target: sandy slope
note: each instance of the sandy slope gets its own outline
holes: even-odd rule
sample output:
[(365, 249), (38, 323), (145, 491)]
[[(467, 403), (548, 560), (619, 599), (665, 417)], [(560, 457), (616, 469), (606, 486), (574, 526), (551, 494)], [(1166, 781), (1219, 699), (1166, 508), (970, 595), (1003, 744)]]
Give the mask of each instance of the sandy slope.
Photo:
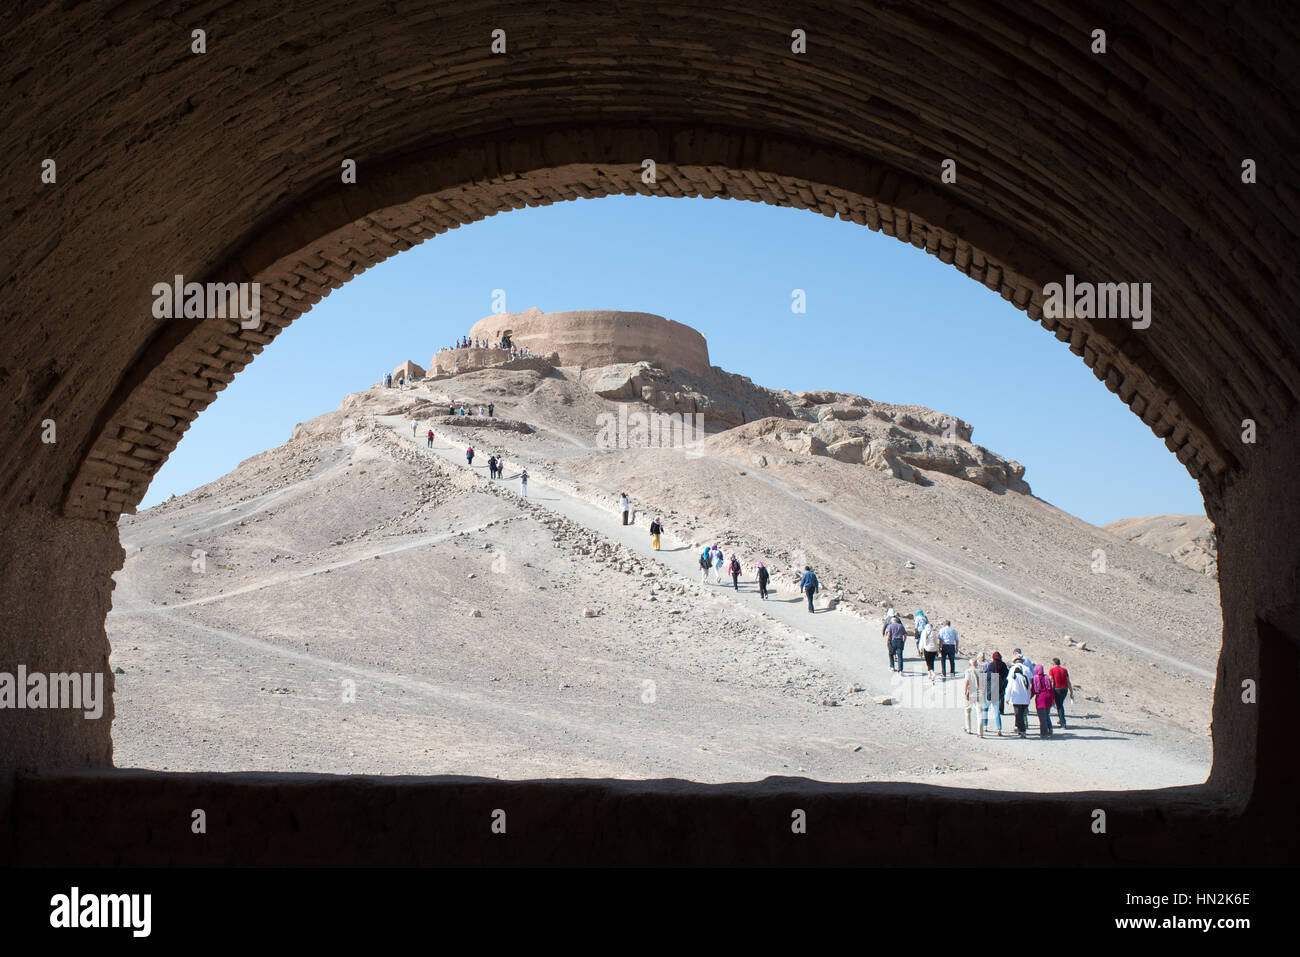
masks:
[[(614, 407), (568, 378), (488, 371), (431, 383), (424, 390), (363, 392), (219, 481), (121, 523), (128, 554), (108, 624), (118, 684), (115, 756), (119, 766), (541, 776), (679, 777), (716, 782), (795, 773), (828, 780), (914, 779), (1032, 790), (1158, 786), (1202, 781), (1208, 771), (1210, 691), (1220, 629), (1215, 582), (1019, 493), (998, 494), (944, 474), (923, 488), (848, 462), (783, 454), (785, 465), (755, 466), (760, 450), (716, 435), (696, 457), (671, 449), (592, 450), (595, 416)], [(956, 681), (925, 698), (915, 659), (901, 687), (888, 672), (878, 616), (881, 600), (953, 618), (968, 651), (1024, 647), (1036, 661), (1062, 656), (1079, 688), (1070, 729), (1051, 740), (975, 739), (962, 733)], [(757, 555), (776, 565), (813, 563), (840, 609), (809, 615), (790, 589), (760, 603), (749, 573)], [(496, 402), (499, 416), (535, 426), (533, 433), (439, 425), (435, 450), (411, 437), (410, 420), (452, 397)], [(747, 570), (740, 591), (699, 583), (695, 546), (708, 538), (738, 552)], [(665, 552), (650, 555), (646, 530), (652, 509), (667, 517)], [(621, 487), (634, 496), (638, 526), (622, 528), (612, 502)], [(505, 450), (510, 462), (505, 483), (486, 480), (486, 454)], [(518, 497), (520, 465), (534, 476), (528, 502)], [(481, 448), (472, 470), (464, 467), (464, 441)], [(195, 548), (206, 550), (204, 573), (192, 571)], [(1063, 632), (1089, 643), (1086, 651), (1064, 644)], [(1106, 571), (1093, 572), (1097, 548), (1106, 551)]]
[(1217, 576), (1217, 544), (1212, 523), (1203, 515), (1184, 515), (1172, 514), (1124, 519), (1104, 525), (1105, 530), (1119, 537), (1157, 552), (1206, 575)]

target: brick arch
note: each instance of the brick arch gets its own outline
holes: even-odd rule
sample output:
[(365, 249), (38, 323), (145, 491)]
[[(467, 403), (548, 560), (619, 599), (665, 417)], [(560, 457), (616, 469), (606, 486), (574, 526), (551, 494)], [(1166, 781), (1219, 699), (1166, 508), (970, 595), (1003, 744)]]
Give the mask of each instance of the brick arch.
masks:
[[(821, 828), (825, 860), (912, 864), (960, 842), (973, 824), (1008, 835), (1007, 863), (1039, 860), (1029, 836), (1051, 829), (1073, 863), (1196, 863), (1207, 847), (1236, 862), (1293, 862), (1297, 686), (1300, 475), (1300, 273), (1294, 267), (1300, 162), (1293, 143), (1300, 27), (1282, 5), (1146, 0), (1081, 8), (1064, 0), (951, 0), (942, 4), (721, 0), (707, 4), (568, 0), (563, 4), (396, 4), (382, 0), (233, 0), (171, 17), (112, 0), (6, 5), (0, 15), (8, 95), (0, 106), (0, 153), (10, 161), (0, 189), (0, 324), (0, 609), (0, 666), (39, 663), (54, 671), (108, 671), (104, 621), (123, 554), (112, 517), (128, 507), (188, 422), (270, 337), (151, 317), (151, 286), (177, 273), (198, 281), (267, 279), (278, 329), (356, 271), (445, 228), (518, 205), (638, 189), (641, 159), (657, 158), (664, 193), (741, 196), (850, 216), (927, 250), (998, 290), (1036, 319), (1035, 291), (1068, 273), (1095, 281), (1151, 281), (1156, 305), (1150, 330), (1072, 322), (1051, 329), (1172, 448), (1198, 479), (1219, 532), (1224, 641), (1215, 695), (1213, 772), (1208, 786), (1168, 792), (973, 802), (967, 793), (924, 787), (845, 791), (843, 828)], [(18, 773), (111, 765), (111, 699), (102, 723), (33, 712), (0, 737), (0, 834), (34, 837), (0, 846), (25, 861), (84, 863), (86, 845), (53, 846), (88, 805), (101, 808), (85, 831), (97, 862), (203, 862), (203, 852), (142, 825), (173, 810), (179, 787), (220, 794), (251, 821), (281, 812), (350, 826), (302, 831), (275, 864), (314, 859), (323, 845), (350, 847), (357, 861), (450, 861), (456, 853), (422, 849), (428, 832), (393, 808), (418, 807), (430, 820), (466, 801), (456, 780), (374, 806), (369, 785), (304, 783), (302, 791), (146, 775), (135, 791), (108, 775), (14, 788)], [(535, 782), (521, 790), (544, 822), (594, 821), (606, 862), (699, 858), (701, 832), (732, 862), (792, 860), (759, 796), (685, 789), (672, 800), (592, 784), (572, 802), (552, 784)], [(915, 801), (929, 802), (924, 825), (880, 837), (856, 824), (912, 818)], [(1076, 826), (1102, 798), (1118, 826), (1105, 842)], [(573, 860), (579, 845), (510, 843), (541, 860)], [(254, 834), (227, 859), (267, 864), (266, 839)], [(342, 157), (359, 161), (357, 187), (337, 183)], [(190, 54), (191, 28), (207, 29), (208, 53)], [(506, 29), (510, 53), (493, 57), (487, 39)], [(58, 160), (57, 186), (39, 181), (45, 157)], [(939, 183), (942, 159), (957, 160), (957, 182)], [(1259, 443), (1241, 442), (1242, 419), (1257, 420)], [(807, 54), (788, 49), (794, 27), (807, 31)], [(1242, 159), (1258, 162), (1258, 183), (1241, 182)], [(1096, 27), (1110, 38), (1104, 56), (1088, 49)], [(1242, 705), (1244, 681), (1259, 682), (1258, 704)], [(58, 442), (41, 442), (44, 422), (57, 424)], [(491, 855), (466, 835), (459, 849)]]
[[(740, 130), (593, 127), (514, 132), (366, 168), (361, 185), (331, 187), (308, 199), (236, 252), (222, 268), (199, 281), (244, 279), (261, 283), (262, 327), (244, 330), (233, 319), (176, 324), (157, 337), (101, 414), (98, 432), (64, 500), (65, 515), (110, 520), (138, 505), (154, 475), (193, 420), (283, 328), (356, 274), (439, 233), (512, 209), (618, 194), (736, 199), (804, 209), (858, 223), (917, 247), (993, 290), (1064, 341), (1167, 445), (1212, 495), (1235, 461), (1173, 376), (1123, 323), (1044, 318), (1042, 287), (1065, 273), (1015, 230), (962, 207), (947, 190), (826, 148)], [(642, 158), (656, 157), (656, 182), (644, 183)]]

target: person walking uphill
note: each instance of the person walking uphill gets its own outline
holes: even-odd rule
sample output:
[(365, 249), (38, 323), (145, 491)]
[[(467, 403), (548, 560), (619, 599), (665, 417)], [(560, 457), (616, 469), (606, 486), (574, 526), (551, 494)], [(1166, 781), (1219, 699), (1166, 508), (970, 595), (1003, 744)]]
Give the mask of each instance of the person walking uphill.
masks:
[(711, 553), (711, 546), (706, 546), (699, 559), (699, 564), (701, 572), (701, 584), (706, 583), (708, 571), (712, 568)]
[(1052, 658), (1053, 666), (1048, 673), (1053, 682), (1055, 703), (1058, 715), (1058, 725), (1061, 729), (1066, 727), (1064, 704), (1067, 694), (1073, 702), (1074, 693), (1068, 670), (1063, 667), (1059, 658)]
[(625, 492), (620, 492), (619, 505), (622, 515), (622, 524), (626, 527), (629, 523), (629, 517), (630, 503), (629, 498)]
[(722, 582), (723, 569), (725, 563), (723, 550), (715, 543), (713, 552), (715, 583), (720, 585)]
[(1036, 665), (1030, 691), (1034, 694), (1034, 705), (1038, 716), (1040, 737), (1052, 737), (1052, 732), (1050, 716), (1055, 699), (1055, 691), (1053, 681), (1044, 671), (1042, 665)]
[(885, 635), (890, 661), (890, 669), (899, 673), (903, 673), (903, 666), (906, 637), (906, 630), (901, 621), (900, 617), (896, 615), (885, 625)]
[(494, 479), (496, 477), (497, 467), (497, 460), (494, 454), (488, 459), (489, 471), (489, 475), (490, 479)]
[(427, 441), (426, 448), (432, 448), (433, 446), (434, 433), (432, 429), (427, 430)]
[(941, 674), (946, 677), (950, 672), (955, 678), (955, 658), (958, 648), (959, 637), (957, 631), (951, 627), (951, 621), (946, 619), (939, 631), (941, 664)]
[(986, 684), (985, 699), (987, 703), (986, 713), (982, 724), (987, 725), (988, 714), (995, 714), (998, 737), (1002, 735), (1003, 694), (1008, 670), (999, 652), (995, 651), (992, 655), (992, 659), (984, 668), (984, 676)]
[(661, 536), (663, 529), (659, 516), (656, 516), (650, 526), (650, 535), (653, 550), (660, 551)]
[(728, 571), (733, 580), (733, 589), (738, 591), (738, 579), (741, 573), (741, 566), (736, 555), (733, 552), (728, 565)]
[(522, 497), (527, 498), (528, 490), (528, 473), (525, 467), (521, 473), (520, 477), (521, 481), (521, 491)]
[(1030, 677), (1025, 670), (1023, 658), (1017, 655), (1009, 669), (1006, 692), (1006, 701), (1012, 706), (1015, 716), (1015, 724), (1017, 735), (1022, 739), (1026, 737), (1027, 725), (1027, 711), (1032, 698)]
[(964, 720), (964, 731), (969, 734), (975, 733), (983, 739), (983, 711), (984, 677), (975, 658), (970, 658), (966, 673), (963, 690), (965, 699)]
[(934, 663), (940, 649), (941, 644), (937, 630), (927, 623), (920, 643), (921, 653), (923, 654), (927, 670), (927, 675), (933, 684), (935, 678), (934, 671)]
[(814, 612), (813, 601), (814, 596), (820, 589), (818, 579), (807, 564), (800, 580), (800, 589), (807, 597), (807, 605), (809, 614)]
[(472, 467), (472, 464), (474, 456), (474, 450), (472, 446), (468, 446), (466, 452), (466, 457), (468, 466)]
[(916, 648), (918, 656), (922, 653), (922, 644), (923, 632), (930, 627), (930, 623), (923, 610), (916, 609), (913, 616), (914, 621), (916, 644)]
[(760, 596), (763, 600), (767, 600), (767, 586), (769, 578), (769, 571), (761, 560), (757, 565), (756, 572), (756, 580), (759, 588)]

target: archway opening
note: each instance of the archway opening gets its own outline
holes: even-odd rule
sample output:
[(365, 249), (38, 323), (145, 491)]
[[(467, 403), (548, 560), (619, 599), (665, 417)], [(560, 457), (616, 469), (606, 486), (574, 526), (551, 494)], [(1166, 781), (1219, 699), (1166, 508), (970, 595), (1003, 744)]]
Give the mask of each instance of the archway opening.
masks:
[[(1158, 637), (1169, 609), (1140, 617), (1124, 611), (1124, 603), (1158, 585), (1179, 601), (1195, 587), (1203, 604), (1214, 584), (1137, 545), (1130, 545), (1096, 528), (1083, 535), (1066, 515), (1044, 520), (1043, 504), (1025, 490), (1006, 487), (1014, 475), (992, 441), (987, 468), (946, 473), (940, 457), (927, 458), (906, 443), (920, 441), (942, 449), (944, 421), (953, 420), (957, 447), (977, 456), (957, 398), (930, 399), (935, 383), (953, 380), (961, 366), (933, 346), (944, 325), (923, 325), (911, 335), (879, 343), (889, 323), (865, 323), (870, 363), (836, 365), (819, 346), (845, 342), (858, 326), (842, 319), (861, 289), (833, 290), (833, 281), (820, 274), (810, 281), (824, 315), (797, 311), (799, 287), (781, 277), (744, 300), (741, 283), (721, 284), (724, 296), (741, 299), (734, 311), (756, 317), (742, 323), (709, 322), (710, 307), (698, 303), (688, 318), (706, 329), (716, 364), (731, 365), (719, 350), (735, 349), (739, 366), (727, 370), (749, 376), (758, 384), (804, 393), (805, 406), (784, 398), (785, 406), (764, 409), (754, 396), (737, 395), (737, 383), (669, 375), (657, 393), (691, 391), (706, 399), (740, 398), (740, 410), (708, 407), (705, 430), (710, 439), (694, 458), (663, 456), (639, 442), (601, 449), (599, 416), (628, 407), (652, 414), (657, 407), (638, 392), (626, 394), (593, 381), (589, 362), (562, 360), (553, 373), (509, 367), (439, 376), (405, 391), (367, 388), (376, 376), (363, 373), (342, 410), (327, 422), (300, 429), (294, 442), (247, 465), (238, 481), (199, 491), (205, 502), (182, 503), (128, 520), (122, 536), (128, 548), (127, 573), (139, 579), (144, 553), (131, 551), (143, 543), (158, 573), (166, 566), (181, 573), (182, 594), (159, 607), (146, 587), (128, 599), (119, 576), (119, 596), (137, 621), (187, 620), (183, 632), (212, 659), (202, 663), (184, 700), (230, 716), (241, 699), (261, 706), (261, 719), (242, 726), (249, 753), (269, 759), (251, 768), (365, 772), (482, 773), (505, 777), (546, 776), (687, 777), (696, 780), (740, 780), (790, 773), (832, 780), (905, 780), (1010, 790), (1073, 790), (1197, 783), (1208, 769), (1207, 727), (1217, 633), (1205, 637), (1213, 646), (1204, 661), (1189, 661), (1188, 649), (1176, 647), (1188, 627)], [(503, 708), (492, 684), (539, 687), (555, 664), (539, 639), (527, 656), (537, 659), (526, 675), (485, 675), (510, 652), (491, 642), (491, 635), (518, 635), (529, 616), (527, 600), (536, 604), (541, 631), (564, 645), (569, 636), (552, 596), (571, 607), (577, 598), (530, 570), (555, 562), (546, 539), (565, 541), (581, 574), (631, 585), (647, 570), (664, 588), (650, 607), (638, 586), (613, 599), (668, 621), (671, 613), (708, 616), (710, 630), (721, 636), (745, 626), (746, 600), (722, 615), (704, 614), (717, 591), (699, 588), (669, 561), (651, 565), (657, 556), (632, 557), (635, 546), (619, 541), (619, 531), (601, 527), (593, 510), (630, 485), (641, 509), (670, 512), (669, 552), (721, 535), (747, 565), (766, 557), (776, 574), (785, 574), (797, 552), (821, 570), (829, 590), (841, 592), (835, 613), (812, 617), (819, 627), (805, 626), (789, 614), (791, 596), (773, 580), (782, 613), (759, 612), (775, 621), (769, 626), (754, 618), (744, 646), (723, 646), (718, 653), (752, 652), (756, 633), (770, 639), (759, 654), (778, 660), (781, 673), (755, 658), (722, 682), (738, 688), (748, 679), (761, 708), (752, 715), (736, 717), (734, 701), (713, 702), (686, 661), (665, 672), (648, 660), (625, 659), (586, 688), (569, 672), (555, 675), (551, 713), (538, 720), (538, 735), (558, 754), (557, 741), (586, 727), (573, 716), (587, 708), (597, 726), (623, 728), (605, 746), (624, 750), (631, 739), (650, 741), (646, 728), (657, 725), (678, 761), (685, 750), (685, 730), (653, 717), (653, 705), (676, 681), (696, 710), (687, 720), (703, 722), (716, 742), (719, 729), (730, 753), (771, 748), (765, 744), (737, 745), (736, 728), (761, 727), (760, 709), (785, 698), (789, 683), (800, 682), (797, 717), (767, 729), (774, 738), (818, 737), (815, 757), (796, 746), (779, 748), (757, 760), (702, 760), (619, 764), (608, 756), (567, 768), (502, 747), (487, 768), (472, 764), (472, 748), (458, 752), (444, 742), (429, 748), (430, 727), (420, 727), (419, 707), (433, 706), (444, 722), (460, 708), (502, 720)], [(921, 772), (896, 754), (932, 734), (960, 740), (959, 678), (931, 684), (909, 634), (902, 680), (870, 689), (852, 645), (873, 639), (888, 605), (905, 603), (902, 616), (909, 619), (913, 603), (955, 621), (968, 649), (986, 654), (1023, 645), (1036, 661), (1064, 656), (1081, 688), (1071, 708), (1079, 717), (1069, 735), (1080, 735), (1079, 766), (1070, 772), (1067, 761), (1039, 787), (977, 756), (963, 755), (958, 761), (932, 745), (937, 760)], [(846, 229), (869, 243), (852, 251), (858, 263), (869, 262), (872, 252), (886, 263), (872, 268), (872, 283), (914, 261), (931, 271), (919, 274), (933, 296), (938, 286), (975, 292), (1004, 324), (991, 336), (1030, 339), (1032, 332), (1015, 330), (1016, 313), (952, 273), (936, 276), (937, 264), (862, 231), (760, 206), (721, 207), (735, 215), (771, 214), (770, 231), (788, 238), (792, 216), (815, 227), (810, 242), (824, 256)], [(470, 492), (444, 454), (452, 437), (504, 453), (511, 464), (508, 480), (516, 483), (521, 468), (534, 468), (533, 511), (517, 513), (507, 494)], [(163, 721), (156, 713), (135, 727), (136, 740), (161, 747), (160, 726), (171, 727), (171, 745), (183, 739), (201, 759), (187, 769), (250, 769), (220, 762), (230, 754), (230, 735), (204, 741), (203, 721), (186, 728), (172, 712)], [(940, 392), (1000, 404), (1007, 419), (1018, 388), (1041, 353), (1009, 358), (1004, 344), (1002, 365), (995, 374), (970, 375), (971, 388)], [(419, 655), (419, 636), (440, 629), (456, 639), (440, 650), (437, 677), (416, 667), (381, 668), (402, 645)], [(1008, 558), (1024, 552), (1026, 543), (1005, 540), (1023, 523), (1035, 523), (1059, 536), (1073, 529), (1075, 536), (1007, 572)], [(805, 346), (807, 363), (785, 382), (772, 364), (757, 376), (752, 365), (785, 333)], [(390, 340), (383, 365), (391, 368), (414, 351), (418, 360), (459, 331), (432, 323), (415, 346), (411, 326), (400, 329), (406, 340)], [(746, 485), (761, 506), (746, 514), (747, 499), (719, 501), (719, 508), (681, 505), (692, 487), (714, 491), (729, 484)], [(1200, 775), (1142, 747), (1151, 730), (1181, 723), (1177, 742), (1161, 741), (1184, 759), (1200, 750)], [(325, 764), (285, 763), (286, 748), (303, 758), (302, 727), (330, 728), (325, 737), (336, 747)], [(445, 421), (441, 404), (448, 398), (458, 405), (498, 403), (500, 419), (489, 425), (473, 414), (463, 422)], [(596, 595), (582, 596), (598, 613), (586, 641), (633, 628), (634, 622), (620, 622)], [(1189, 704), (1145, 697), (1153, 682), (1180, 693), (1197, 687), (1202, 697), (1174, 719), (1160, 714)], [(325, 626), (319, 613), (342, 594), (361, 615)], [(895, 451), (872, 464), (864, 451), (892, 431), (908, 434)], [(617, 656), (611, 647), (598, 654), (580, 641), (571, 648), (551, 647), (548, 653), (584, 661)], [(126, 661), (119, 694), (136, 668), (154, 672), (179, 646), (147, 659)], [(465, 325), (477, 316), (468, 305), (448, 308), (449, 294), (438, 296), (437, 312)], [(683, 301), (660, 308), (678, 316), (698, 294), (702, 275), (682, 284)], [(356, 758), (366, 737), (396, 742), (396, 751)], [(585, 294), (597, 296), (600, 304), (637, 305), (621, 299), (609, 304), (610, 286), (597, 286), (596, 291), (573, 293), (568, 305), (583, 306)], [(427, 255), (416, 270), (431, 269), (439, 242), (396, 260), (389, 269)], [(474, 585), (452, 583), (445, 569), (456, 563), (473, 563)], [(485, 311), (497, 285), (480, 274), (466, 282), (477, 289)], [(891, 290), (889, 303), (903, 314), (890, 319), (905, 326), (918, 317), (905, 309), (901, 290)], [(125, 631), (120, 641), (109, 628), (115, 647), (158, 639), (142, 630)], [(356, 303), (336, 332), (356, 327), (371, 305)], [(676, 621), (659, 629), (660, 651), (672, 656)], [(355, 523), (307, 530), (302, 514)], [(519, 537), (489, 530), (500, 523), (530, 525), (530, 532)], [(762, 232), (763, 222), (729, 222), (732, 235)], [(498, 229), (482, 243), (500, 243), (513, 215), (490, 224)], [(1097, 445), (1096, 456), (1112, 455), (1131, 464), (1133, 453)], [(177, 768), (174, 758), (149, 762), (148, 751), (134, 751), (146, 766)], [(395, 572), (407, 558), (436, 554), (435, 561)], [(386, 702), (382, 711), (360, 721), (366, 699)], [(339, 291), (330, 304), (381, 275), (379, 271)], [(700, 256), (688, 249), (674, 263), (673, 276)], [(1086, 418), (1057, 422), (1057, 431), (1072, 434)], [(476, 741), (481, 755), (483, 736), (460, 729), (451, 738)], [(862, 744), (889, 756), (869, 763), (861, 756)], [(299, 375), (291, 365), (270, 373), (283, 382)], [(522, 423), (532, 432), (498, 431), (502, 421)], [(1052, 349), (1082, 381), (1077, 365), (1064, 350)], [(863, 420), (881, 422), (880, 436), (865, 428), (853, 434)], [(533, 590), (506, 597), (507, 588), (525, 581)], [(779, 522), (765, 520), (779, 502), (787, 504)], [(416, 434), (405, 435), (408, 413), (421, 423)], [(554, 415), (554, 409), (583, 409), (577, 419)], [(651, 724), (626, 723), (626, 715), (640, 711)], [(427, 424), (436, 431), (438, 448), (422, 439)], [(1154, 774), (1124, 780), (1125, 766)], [(415, 766), (393, 761), (403, 751), (417, 757)], [(1038, 387), (1060, 374), (1055, 366), (1041, 374)], [(207, 563), (196, 578), (193, 557), (197, 550)], [(447, 278), (465, 280), (464, 265), (456, 264)], [(411, 494), (409, 501), (385, 495), (392, 487)], [(929, 351), (928, 360), (919, 361), (908, 342)], [(487, 224), (440, 241), (459, 242)], [(279, 627), (295, 619), (313, 633)], [(857, 456), (850, 460), (845, 449), (864, 438)], [(870, 727), (855, 744), (855, 720)], [(937, 525), (925, 516), (934, 510), (949, 517)], [(459, 649), (490, 644), (487, 656)], [(302, 375), (319, 384), (318, 363)], [(1036, 514), (1012, 509), (1009, 503), (1021, 500)], [(1089, 747), (1112, 751), (1117, 757), (1103, 760)], [(684, 488), (664, 479), (693, 475)], [(813, 263), (806, 258), (788, 268), (809, 271)], [(650, 204), (674, 217), (682, 215), (667, 204)], [(438, 581), (433, 596), (424, 592), (421, 582)], [(1097, 731), (1083, 745), (1083, 729), (1091, 723)], [(866, 374), (872, 367), (895, 371), (892, 376)], [(501, 280), (507, 291), (530, 280)], [(837, 239), (815, 238), (817, 228), (833, 232)], [(1002, 530), (991, 535), (975, 535), (982, 525)], [(353, 654), (376, 638), (374, 653)], [(274, 635), (260, 634), (248, 624), (269, 626)], [(1091, 680), (1081, 681), (1078, 669), (1085, 661)], [(1117, 678), (1125, 674), (1141, 676), (1132, 686)], [(400, 533), (391, 524), (395, 513), (405, 521)], [(1001, 483), (988, 481), (994, 469), (1003, 469)], [(845, 716), (837, 729), (823, 715)], [(584, 534), (601, 540), (594, 546), (580, 544)], [(1009, 736), (1013, 722), (1009, 707), (1003, 719)], [(1124, 708), (1121, 697), (1137, 695), (1141, 699)], [(370, 284), (370, 297), (381, 302), (379, 287)], [(1101, 584), (1123, 581), (1110, 595)], [(637, 563), (635, 576), (616, 566)], [(241, 601), (251, 602), (241, 613), (230, 613)], [(833, 661), (817, 660), (822, 652), (840, 656)], [(385, 580), (398, 588), (377, 589), (376, 582)], [(528, 697), (529, 706), (538, 714), (538, 698)], [(267, 407), (266, 393), (250, 401)], [(759, 425), (759, 418), (776, 420), (777, 426)], [(564, 278), (577, 286), (580, 271)], [(1213, 601), (1213, 626), (1218, 624), (1217, 601)], [(1034, 344), (1053, 345), (1043, 337), (1033, 337)], [(320, 318), (318, 313), (288, 335)], [(458, 632), (478, 636), (465, 643)], [(712, 421), (715, 410), (730, 417)], [(867, 401), (855, 407), (853, 393)], [(840, 277), (851, 274), (839, 261)], [(378, 326), (368, 318), (367, 335)], [(331, 495), (348, 504), (334, 507)], [(872, 491), (858, 499), (859, 486)], [(917, 411), (907, 406), (941, 406)], [(119, 765), (124, 750), (118, 734)], [(406, 465), (430, 472), (406, 472)], [(794, 344), (784, 355), (800, 353)], [(632, 201), (606, 200), (612, 206)]]

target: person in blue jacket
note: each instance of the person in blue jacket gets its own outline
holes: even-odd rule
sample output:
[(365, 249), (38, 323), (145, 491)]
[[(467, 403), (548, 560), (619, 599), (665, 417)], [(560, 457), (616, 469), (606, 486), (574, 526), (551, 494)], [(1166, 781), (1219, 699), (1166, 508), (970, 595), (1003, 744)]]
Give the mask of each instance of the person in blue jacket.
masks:
[(925, 626), (929, 624), (928, 619), (923, 610), (917, 609), (914, 613), (915, 636), (918, 658), (921, 653), (921, 649), (920, 645)]

